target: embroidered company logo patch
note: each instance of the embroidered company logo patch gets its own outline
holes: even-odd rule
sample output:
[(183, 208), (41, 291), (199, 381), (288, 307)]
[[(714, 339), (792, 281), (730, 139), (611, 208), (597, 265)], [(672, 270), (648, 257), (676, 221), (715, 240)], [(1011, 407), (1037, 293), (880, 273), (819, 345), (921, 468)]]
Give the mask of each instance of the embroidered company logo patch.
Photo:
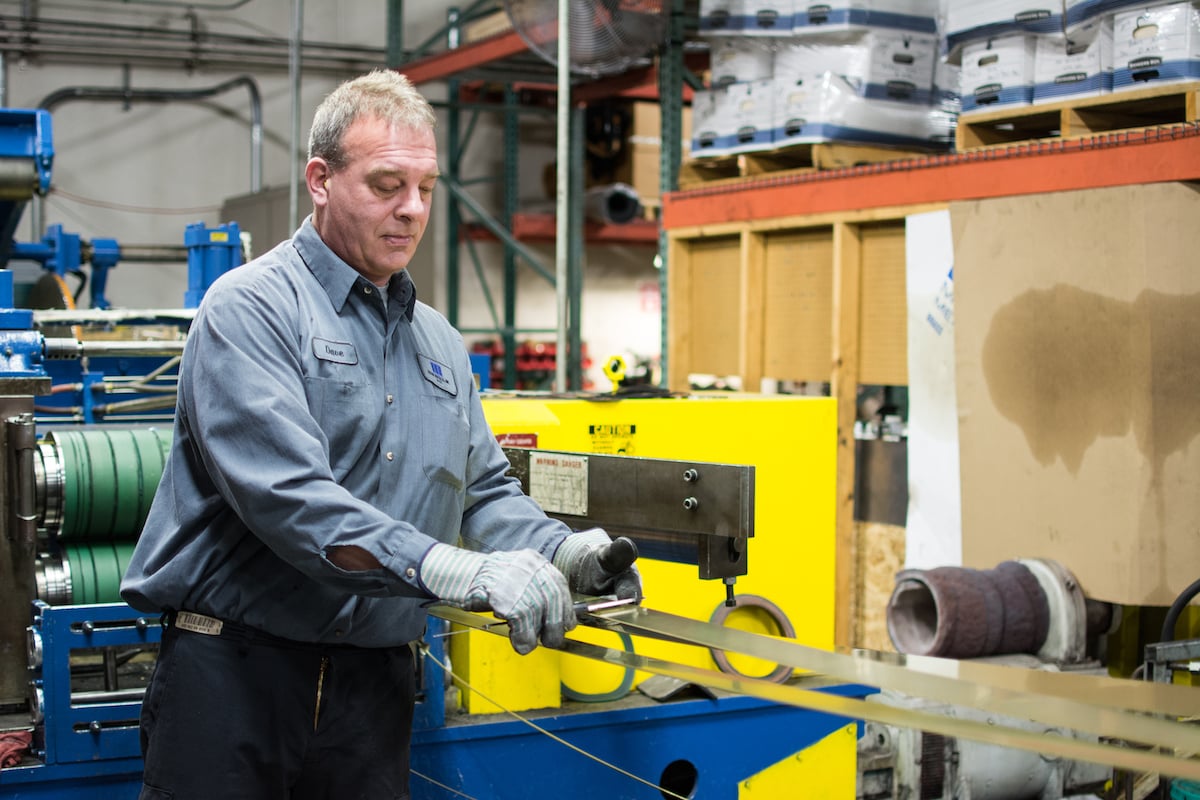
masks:
[(358, 356), (355, 348), (351, 343), (340, 342), (314, 337), (312, 341), (313, 353), (318, 359), (335, 363), (354, 365), (358, 363)]
[(418, 359), (423, 375), (428, 382), (454, 396), (458, 394), (453, 372), (449, 367), (422, 355), (418, 354)]

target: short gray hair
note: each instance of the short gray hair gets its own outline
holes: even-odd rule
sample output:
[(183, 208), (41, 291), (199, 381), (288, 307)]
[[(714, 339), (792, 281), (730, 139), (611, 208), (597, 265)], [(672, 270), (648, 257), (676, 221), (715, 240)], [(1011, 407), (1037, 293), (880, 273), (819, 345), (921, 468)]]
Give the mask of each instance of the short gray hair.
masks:
[(393, 70), (377, 69), (343, 83), (325, 98), (315, 112), (309, 138), (308, 158), (321, 157), (335, 170), (345, 166), (346, 158), (343, 148), (343, 138), (348, 128), (360, 118), (377, 118), (398, 127), (407, 127), (419, 130), (433, 130), (436, 125), (436, 117), (430, 104), (405, 76)]

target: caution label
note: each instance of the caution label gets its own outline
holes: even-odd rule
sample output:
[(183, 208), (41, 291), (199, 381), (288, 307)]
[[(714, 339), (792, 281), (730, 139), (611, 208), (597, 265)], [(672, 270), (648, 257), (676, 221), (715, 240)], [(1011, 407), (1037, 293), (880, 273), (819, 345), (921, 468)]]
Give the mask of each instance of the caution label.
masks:
[(589, 424), (588, 430), (593, 452), (604, 454), (635, 455), (635, 437), (637, 429), (636, 424), (607, 424)]

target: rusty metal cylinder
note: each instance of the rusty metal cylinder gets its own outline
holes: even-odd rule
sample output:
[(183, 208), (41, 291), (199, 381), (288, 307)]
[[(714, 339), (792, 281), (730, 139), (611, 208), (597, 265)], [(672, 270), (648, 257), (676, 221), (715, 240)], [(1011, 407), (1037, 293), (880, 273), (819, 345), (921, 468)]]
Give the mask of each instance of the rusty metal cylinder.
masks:
[(900, 571), (887, 608), (887, 628), (893, 644), (900, 653), (963, 659), (1005, 654), (1036, 653), (1046, 640), (1050, 625), (1050, 610), (1046, 595), (1037, 578), (1029, 568), (1017, 561), (1007, 561), (990, 570), (955, 567)]

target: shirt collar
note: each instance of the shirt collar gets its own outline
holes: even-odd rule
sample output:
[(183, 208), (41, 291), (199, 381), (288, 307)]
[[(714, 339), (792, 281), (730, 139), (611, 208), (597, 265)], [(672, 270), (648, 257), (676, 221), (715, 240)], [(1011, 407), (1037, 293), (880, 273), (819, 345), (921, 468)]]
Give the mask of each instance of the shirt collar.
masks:
[[(334, 253), (324, 242), (313, 226), (310, 214), (304, 221), (293, 237), (293, 245), (312, 273), (325, 290), (336, 311), (340, 313), (354, 288), (366, 279)], [(404, 309), (405, 316), (411, 323), (417, 298), (415, 285), (405, 269), (392, 276), (388, 286), (389, 299)]]

